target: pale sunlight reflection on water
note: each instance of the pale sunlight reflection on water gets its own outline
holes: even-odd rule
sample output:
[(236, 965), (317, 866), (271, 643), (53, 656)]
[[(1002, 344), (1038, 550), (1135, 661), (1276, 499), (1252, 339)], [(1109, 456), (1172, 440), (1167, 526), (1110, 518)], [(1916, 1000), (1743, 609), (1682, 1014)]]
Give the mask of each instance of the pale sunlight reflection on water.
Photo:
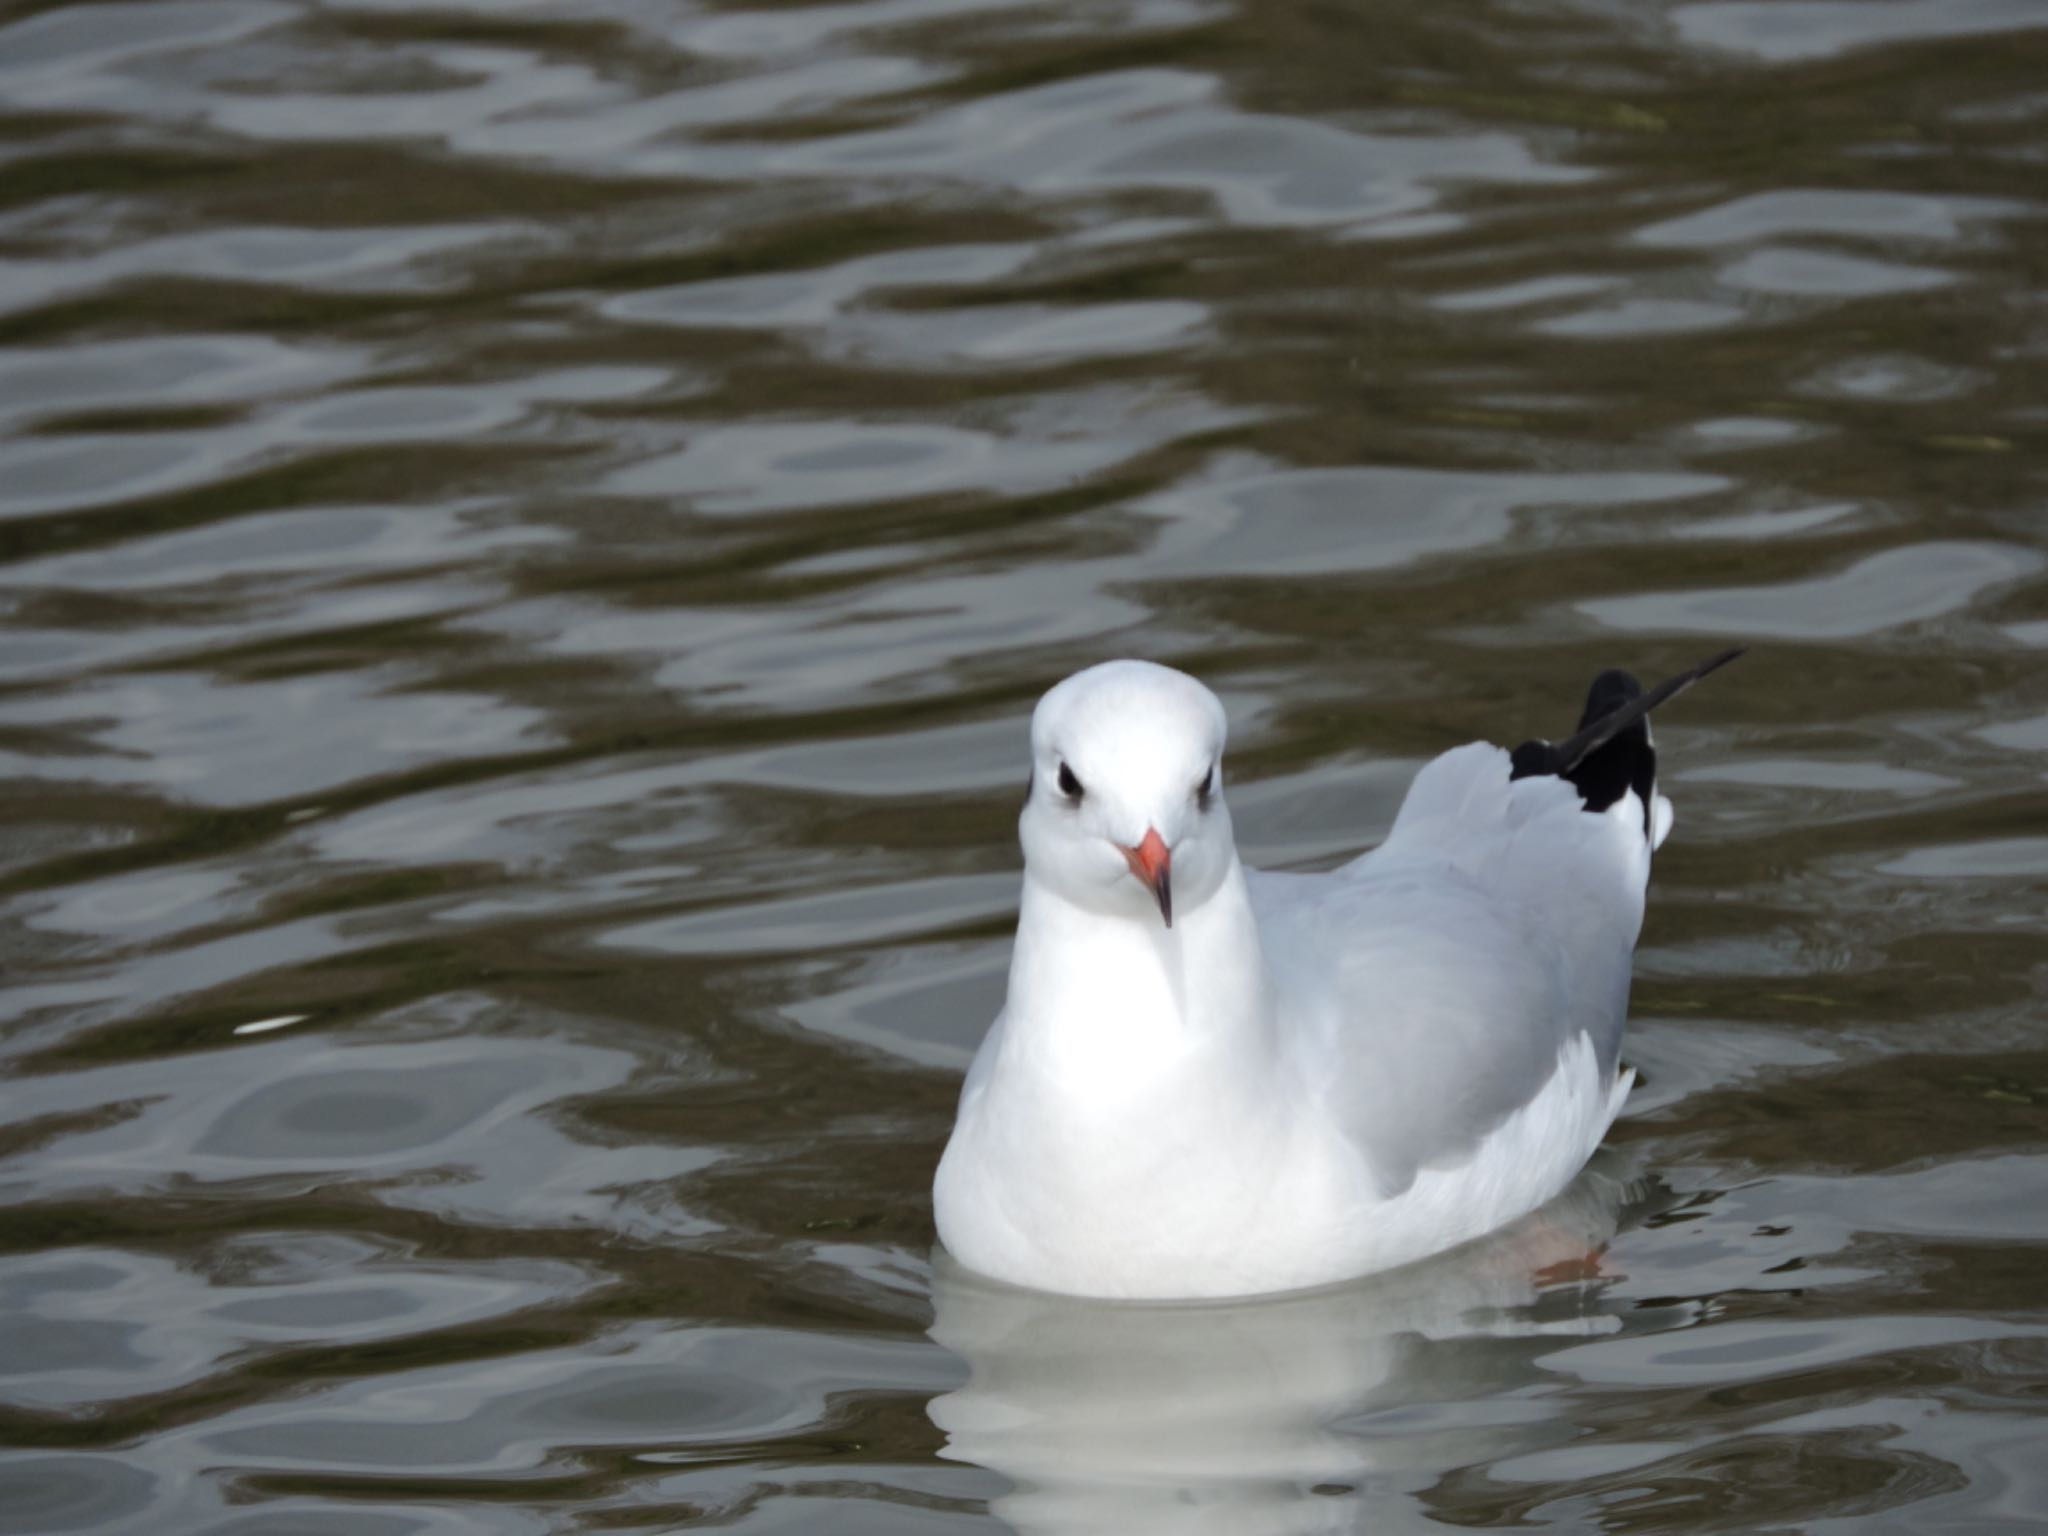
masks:
[[(1258, 7), (1199, 0), (415, 7), (372, 0), (37, 1), (0, 15), (0, 1531), (342, 1535), (721, 1527), (769, 1531), (2005, 1530), (2039, 1517), (2048, 1062), (2042, 1003), (2042, 231), (2048, 13), (2022, 0)], [(964, 1061), (1001, 997), (1025, 711), (1051, 680), (1105, 654), (1140, 653), (1198, 670), (1232, 711), (1232, 811), (1252, 861), (1312, 868), (1375, 841), (1419, 762), (1466, 738), (1556, 734), (1600, 665), (1667, 674), (1725, 641), (1754, 652), (1658, 725), (1678, 827), (1657, 868), (1626, 1055), (1643, 1077), (1600, 1165), (1560, 1206), (1482, 1248), (1331, 1292), (1221, 1307), (1104, 1308), (1001, 1291), (933, 1259), (928, 1186)]]

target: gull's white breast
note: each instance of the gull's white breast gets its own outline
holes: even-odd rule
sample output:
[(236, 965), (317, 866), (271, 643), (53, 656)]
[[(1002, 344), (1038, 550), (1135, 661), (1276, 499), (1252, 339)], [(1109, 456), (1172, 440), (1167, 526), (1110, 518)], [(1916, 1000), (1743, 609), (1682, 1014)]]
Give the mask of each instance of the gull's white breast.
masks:
[[(1307, 1288), (1395, 1267), (1479, 1237), (1560, 1195), (1599, 1143), (1626, 1096), (1631, 1076), (1604, 1073), (1586, 1034), (1573, 1036), (1536, 1092), (1456, 1163), (1420, 1169), (1400, 1192), (1385, 1196), (1359, 1149), (1320, 1109), (1284, 1125), (1284, 1105), (1249, 1137), (1229, 1099), (1150, 1105), (1152, 1118), (1129, 1121), (1121, 1135), (1086, 1117), (1043, 1115), (988, 1097), (985, 1083), (965, 1101), (935, 1187), (935, 1211), (948, 1250), (974, 1270), (1030, 1288), (1104, 1297), (1202, 1298)], [(1029, 1166), (1030, 1199), (1015, 1199), (1016, 1169)]]

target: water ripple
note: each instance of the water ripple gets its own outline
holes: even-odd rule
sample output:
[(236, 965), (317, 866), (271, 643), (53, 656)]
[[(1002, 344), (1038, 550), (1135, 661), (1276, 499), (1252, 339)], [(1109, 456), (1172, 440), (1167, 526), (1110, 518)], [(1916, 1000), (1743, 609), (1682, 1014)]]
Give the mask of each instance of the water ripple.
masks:
[[(1691, 0), (1663, 9), (1241, 7), (1218, 0), (540, 6), (386, 0), (55, 2), (0, 25), (0, 1525), (45, 1531), (433, 1536), (599, 1527), (946, 1532), (1477, 1527), (2001, 1530), (2037, 1510), (2043, 1172), (2039, 972), (2041, 716), (2040, 6), (1995, 0)], [(1598, 667), (1665, 673), (1742, 638), (1753, 654), (1657, 720), (1662, 782), (1679, 806), (1638, 952), (1630, 1105), (1598, 1167), (1552, 1212), (1440, 1265), (1307, 1297), (1113, 1313), (981, 1287), (932, 1256), (928, 1184), (965, 1066), (1004, 988), (1024, 716), (1054, 677), (1113, 652), (1178, 661), (1215, 682), (1232, 716), (1231, 807), (1255, 862), (1314, 869), (1381, 838), (1417, 765), (1457, 740), (1561, 735)]]

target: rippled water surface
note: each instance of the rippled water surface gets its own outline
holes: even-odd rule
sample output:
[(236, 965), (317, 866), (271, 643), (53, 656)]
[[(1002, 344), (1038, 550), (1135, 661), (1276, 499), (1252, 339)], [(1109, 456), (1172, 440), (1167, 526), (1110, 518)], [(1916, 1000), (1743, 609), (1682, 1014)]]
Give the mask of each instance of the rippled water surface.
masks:
[[(591, 1530), (1277, 1532), (1524, 1526), (1607, 1531), (2003, 1531), (2048, 1512), (2048, 1023), (2044, 459), (2048, 446), (2048, 11), (2035, 0), (1480, 0), (1443, 5), (1226, 0), (874, 0), (840, 4), (28, 0), (0, 15), (0, 1528), (10, 1532), (457, 1533)], [(1657, 868), (1627, 1053), (1644, 1078), (1594, 1172), (1557, 1208), (1478, 1251), (1342, 1290), (1245, 1306), (1107, 1310), (987, 1288), (932, 1256), (928, 1186), (962, 1065), (999, 998), (1015, 889), (1023, 714), (1051, 680), (1103, 655), (1141, 653), (1200, 671), (1232, 709), (1235, 821), (1255, 862), (1310, 868), (1375, 841), (1419, 761), (1466, 738), (1559, 734), (1600, 665), (1664, 674), (1730, 642), (1754, 649), (1659, 723), (1678, 828)]]

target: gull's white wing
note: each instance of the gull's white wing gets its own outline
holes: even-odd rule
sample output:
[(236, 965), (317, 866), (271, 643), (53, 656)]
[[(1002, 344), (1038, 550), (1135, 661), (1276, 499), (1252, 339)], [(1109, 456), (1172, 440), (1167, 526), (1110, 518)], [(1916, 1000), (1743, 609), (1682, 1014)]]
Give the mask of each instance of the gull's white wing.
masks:
[(1458, 1165), (1552, 1078), (1569, 1043), (1586, 1036), (1605, 1083), (1614, 1074), (1650, 857), (1642, 805), (1632, 791), (1604, 812), (1588, 813), (1574, 785), (1551, 775), (1510, 780), (1509, 753), (1481, 742), (1445, 752), (1418, 773), (1385, 844), (1342, 868), (1324, 875), (1255, 874), (1252, 895), (1291, 1050), (1308, 1084), (1370, 1161), (1384, 1195), (1400, 1193), (1420, 1168)]

